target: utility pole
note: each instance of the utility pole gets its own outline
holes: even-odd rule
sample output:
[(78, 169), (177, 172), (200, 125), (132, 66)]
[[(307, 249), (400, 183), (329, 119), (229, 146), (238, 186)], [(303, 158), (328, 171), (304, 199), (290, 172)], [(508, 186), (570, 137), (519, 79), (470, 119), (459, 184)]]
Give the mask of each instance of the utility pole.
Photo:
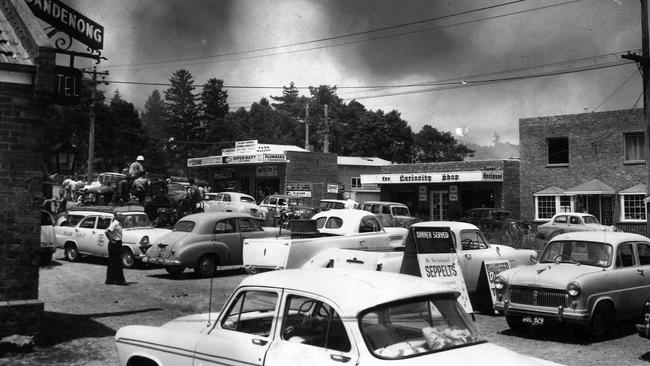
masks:
[(325, 127), (324, 140), (323, 145), (324, 143), (323, 151), (326, 153), (330, 152), (329, 151), (329, 132), (328, 111), (328, 106), (326, 103), (324, 106)]
[(91, 73), (91, 94), (90, 98), (89, 121), (89, 126), (88, 159), (87, 180), (89, 184), (93, 182), (94, 174), (93, 168), (94, 162), (95, 128), (95, 100), (97, 95), (96, 90), (98, 84), (97, 79), (97, 75), (107, 76), (109, 72), (97, 72), (95, 65), (92, 71), (86, 73)]
[(647, 177), (646, 182), (646, 198), (644, 202), (646, 206), (646, 235), (650, 235), (650, 221), (647, 216), (650, 211), (648, 205), (648, 197), (650, 197), (650, 50), (648, 20), (648, 0), (641, 0), (641, 16), (642, 38), (642, 55), (632, 54), (623, 55), (622, 58), (636, 61), (639, 65), (641, 69), (642, 77), (644, 101), (643, 106), (643, 114), (646, 127), (644, 140), (645, 150), (646, 173)]
[(305, 118), (305, 150), (310, 151), (309, 144), (309, 124), (308, 120), (309, 116), (309, 103), (306, 103), (305, 106), (306, 113)]

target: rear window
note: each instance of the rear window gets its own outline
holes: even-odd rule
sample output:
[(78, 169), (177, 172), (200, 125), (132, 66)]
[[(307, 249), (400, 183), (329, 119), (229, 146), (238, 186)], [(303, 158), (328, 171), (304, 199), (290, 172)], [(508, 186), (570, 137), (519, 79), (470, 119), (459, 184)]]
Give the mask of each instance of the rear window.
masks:
[(178, 232), (191, 232), (196, 224), (194, 222), (185, 220), (186, 221), (180, 221), (175, 224), (172, 230)]
[(410, 216), (409, 209), (406, 207), (397, 206), (393, 206), (392, 208), (393, 216)]
[(322, 217), (317, 219), (317, 228), (320, 229), (322, 228), (335, 229), (342, 227), (343, 223), (342, 219), (338, 217)]
[(256, 204), (255, 200), (251, 197), (247, 196), (241, 196), (240, 201), (244, 203), (247, 203)]

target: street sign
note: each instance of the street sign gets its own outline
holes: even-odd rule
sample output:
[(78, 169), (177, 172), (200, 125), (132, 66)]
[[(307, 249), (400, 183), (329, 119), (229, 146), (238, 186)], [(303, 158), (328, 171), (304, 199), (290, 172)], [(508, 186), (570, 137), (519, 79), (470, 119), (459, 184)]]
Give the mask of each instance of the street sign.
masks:
[(82, 74), (81, 70), (73, 68), (59, 66), (55, 66), (54, 94), (53, 101), (54, 104), (63, 105), (76, 105), (80, 104), (82, 86), (81, 88)]
[(104, 28), (100, 25), (58, 0), (25, 0), (34, 15), (46, 22), (58, 30), (66, 33), (94, 50), (99, 50), (103, 49)]

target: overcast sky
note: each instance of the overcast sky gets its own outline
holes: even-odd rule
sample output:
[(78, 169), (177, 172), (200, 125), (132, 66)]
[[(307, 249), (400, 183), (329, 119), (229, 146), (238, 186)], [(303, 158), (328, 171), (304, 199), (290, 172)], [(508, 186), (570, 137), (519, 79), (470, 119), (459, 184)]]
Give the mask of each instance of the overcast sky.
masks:
[[(223, 79), (228, 88), (230, 109), (248, 106), (264, 97), (281, 95), (282, 87), (293, 81), (298, 88), (325, 84), (339, 86), (338, 94), (347, 102), (355, 98), (371, 110), (398, 111), (416, 133), (426, 124), (443, 131), (466, 131), (459, 140), (491, 145), (495, 132), (502, 140), (518, 144), (518, 118), (569, 114), (641, 107), (641, 77), (634, 64), (624, 65), (619, 53), (641, 50), (640, 0), (538, 0), (532, 1), (420, 0), (230, 0), (62, 0), (67, 4), (105, 27), (103, 56), (109, 58), (98, 66), (100, 70), (108, 70), (112, 81), (135, 83), (169, 83), (170, 74), (181, 68), (190, 70), (198, 90), (211, 77)], [(115, 88), (140, 110), (154, 89), (163, 92), (168, 86), (114, 83), (105, 88), (109, 97)], [(566, 72), (586, 68), (591, 70), (579, 72)]]

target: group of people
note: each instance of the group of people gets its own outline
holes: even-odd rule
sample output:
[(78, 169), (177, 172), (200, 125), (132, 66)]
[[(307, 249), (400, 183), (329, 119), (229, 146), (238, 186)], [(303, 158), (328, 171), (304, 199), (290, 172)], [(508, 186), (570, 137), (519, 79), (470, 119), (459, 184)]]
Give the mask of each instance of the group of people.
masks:
[(145, 176), (145, 171), (143, 166), (144, 162), (144, 158), (141, 154), (128, 168), (123, 169), (124, 178), (120, 180), (117, 184), (116, 190), (113, 196), (113, 203), (119, 205), (128, 203), (131, 199), (131, 194), (135, 197), (141, 205), (144, 203), (148, 182)]

